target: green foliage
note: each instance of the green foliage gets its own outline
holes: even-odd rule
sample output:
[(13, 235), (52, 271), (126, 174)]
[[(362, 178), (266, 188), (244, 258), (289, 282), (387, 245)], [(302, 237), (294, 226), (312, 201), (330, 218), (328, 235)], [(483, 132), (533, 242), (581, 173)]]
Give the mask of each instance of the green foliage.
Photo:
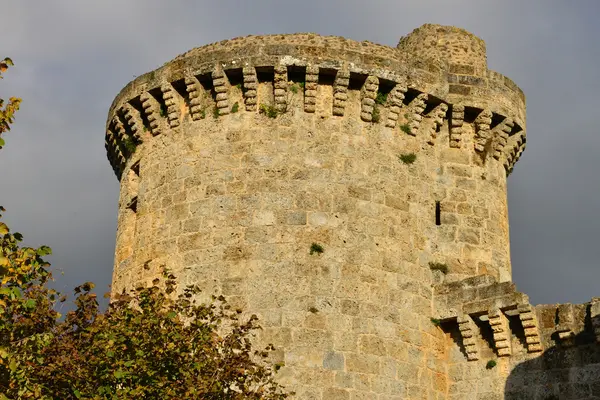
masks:
[(324, 252), (324, 248), (320, 244), (314, 243), (312, 243), (310, 249), (310, 255), (313, 255), (314, 253), (321, 254)]
[(234, 86), (240, 90), (242, 90), (242, 84), (240, 83), (239, 83)]
[(380, 112), (379, 108), (375, 105), (373, 108), (371, 116), (372, 118), (372, 122), (377, 123), (380, 121)]
[(136, 151), (137, 147), (137, 146), (130, 136), (126, 136), (122, 142), (123, 146), (129, 154), (133, 154)]
[(259, 110), (260, 113), (265, 115), (270, 118), (276, 118), (278, 114), (278, 112), (274, 106), (267, 105), (265, 104), (261, 104)]
[(400, 161), (404, 163), (405, 164), (411, 164), (415, 162), (416, 160), (416, 154), (412, 153), (408, 153), (406, 154), (402, 154), (398, 156)]
[(302, 82), (298, 82), (299, 87), (303, 90), (305, 89), (305, 83), (303, 80)]
[(200, 113), (200, 117), (201, 119), (205, 119), (206, 117), (206, 109), (204, 108), (202, 109), (201, 109)]
[[(22, 99), (14, 97), (10, 97), (8, 103), (4, 106), (4, 100), (0, 97), (0, 149), (6, 144), (2, 136), (3, 133), (10, 131), (10, 126), (14, 121), (14, 115), (19, 108)], [(9, 67), (14, 65), (12, 60), (8, 57), (0, 60), (0, 79), (3, 79), (2, 73), (4, 73)]]
[(449, 268), (446, 263), (433, 262), (429, 262), (429, 268), (433, 271), (440, 271), (445, 274), (447, 274), (449, 270)]
[(436, 326), (439, 326), (441, 324), (441, 320), (440, 319), (432, 318), (430, 319), (432, 323)]
[(289, 88), (289, 89), (293, 94), (297, 94), (299, 90), (299, 85), (298, 85), (294, 83), (295, 84), (292, 84)]
[(489, 360), (486, 365), (486, 369), (490, 369), (494, 368), (497, 364), (498, 363), (494, 360)]
[(402, 124), (400, 127), (401, 130), (405, 133), (410, 135), (411, 133), (412, 135), (412, 131), (409, 125), (407, 124)]
[(387, 100), (388, 94), (389, 93), (386, 93), (378, 92), (375, 99), (375, 103), (381, 105), (385, 104)]
[(239, 103), (237, 102), (235, 102), (232, 107), (231, 112), (233, 113), (237, 113), (239, 110)]
[(162, 278), (154, 280), (151, 285), (114, 295), (106, 312), (100, 312), (93, 283), (87, 282), (75, 288), (74, 310), (67, 313), (64, 318), (56, 311), (66, 298), (48, 285), (53, 279), (48, 263), (42, 258), (52, 253), (49, 247), (21, 247), (22, 234), (11, 232), (6, 223), (0, 222), (0, 399), (73, 400), (184, 399), (261, 399), (274, 400), (288, 397), (274, 380), (274, 375), (281, 365), (271, 365), (267, 360), (274, 348), (270, 345), (264, 349), (254, 350), (250, 342), (260, 327), (256, 316), (242, 317), (242, 310), (232, 310), (223, 297), (213, 298), (207, 305), (197, 302), (199, 290), (195, 285), (178, 290), (175, 276), (163, 269)]
[(213, 109), (213, 117), (214, 119), (218, 119), (219, 115), (220, 117), (220, 112), (218, 107), (215, 106)]
[(167, 109), (165, 105), (163, 104), (161, 104), (160, 107), (160, 112), (159, 112), (161, 117), (167, 117)]
[[(89, 282), (75, 288), (75, 310), (67, 313), (64, 319), (55, 311), (57, 303), (65, 300), (56, 291), (47, 287), (51, 275), (43, 256), (51, 253), (46, 245), (36, 249), (18, 246), (22, 235), (11, 234), (7, 226), (1, 222), (0, 231), (4, 233), (0, 242), (2, 281), (0, 289), (0, 392), (10, 399), (155, 399), (166, 398), (189, 399), (209, 398), (220, 399), (283, 399), (287, 396), (273, 379), (278, 366), (272, 366), (266, 360), (274, 348), (270, 346), (260, 351), (253, 351), (250, 339), (260, 327), (256, 316), (241, 318), (242, 310), (232, 310), (223, 297), (214, 298), (210, 304), (202, 304), (196, 301), (199, 289), (193, 286), (178, 291), (175, 277), (164, 269), (162, 279), (155, 279), (150, 287), (142, 287), (114, 296), (106, 313), (99, 311), (93, 284)], [(233, 384), (238, 394), (229, 393)]]

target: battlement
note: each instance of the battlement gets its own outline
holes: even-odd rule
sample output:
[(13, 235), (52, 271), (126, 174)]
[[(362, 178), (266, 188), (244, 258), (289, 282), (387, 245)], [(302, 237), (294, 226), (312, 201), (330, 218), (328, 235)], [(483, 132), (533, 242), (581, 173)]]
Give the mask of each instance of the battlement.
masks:
[[(506, 398), (529, 398), (523, 393), (524, 375), (530, 378), (528, 393), (532, 395), (542, 388), (549, 393), (563, 391), (573, 380), (572, 376), (580, 376), (578, 383), (584, 386), (599, 379), (597, 367), (586, 365), (599, 362), (598, 347), (600, 340), (600, 298), (593, 298), (589, 303), (577, 304), (531, 305), (527, 296), (517, 291), (513, 282), (498, 283), (492, 276), (483, 275), (456, 282), (438, 285), (434, 292), (434, 320), (439, 320), (443, 330), (453, 338), (455, 349), (452, 362), (456, 365), (467, 363), (489, 365), (490, 360), (503, 360), (504, 366), (497, 374), (498, 387), (494, 388), (494, 393), (501, 393), (506, 383)], [(454, 380), (455, 391), (459, 393), (469, 377), (456, 376)], [(535, 373), (552, 370), (553, 374), (533, 377)], [(511, 378), (505, 375), (512, 369)]]
[[(333, 95), (321, 117), (348, 118), (347, 109), (359, 107), (361, 111), (355, 116), (364, 124), (380, 124), (397, 134), (419, 135), (432, 145), (436, 142), (436, 131), (447, 124), (450, 130), (446, 143), (438, 144), (456, 148), (471, 146), (485, 158), (487, 153), (504, 165), (508, 174), (526, 147), (524, 94), (509, 79), (486, 68), (485, 46), (481, 40), (457, 28), (425, 25), (401, 40), (397, 49), (367, 42), (357, 42), (339, 37), (327, 37), (311, 34), (252, 36), (224, 41), (197, 48), (179, 56), (159, 69), (139, 77), (124, 88), (112, 104), (107, 124), (106, 147), (111, 165), (119, 177), (133, 150), (146, 139), (178, 127), (185, 117), (195, 121), (216, 115), (220, 118), (229, 118), (233, 108), (240, 113), (258, 113), (271, 106), (279, 115), (296, 110), (313, 114), (325, 94), (331, 91)], [(472, 138), (465, 134), (464, 122), (472, 124)], [(467, 56), (456, 55), (458, 49), (465, 49)]]

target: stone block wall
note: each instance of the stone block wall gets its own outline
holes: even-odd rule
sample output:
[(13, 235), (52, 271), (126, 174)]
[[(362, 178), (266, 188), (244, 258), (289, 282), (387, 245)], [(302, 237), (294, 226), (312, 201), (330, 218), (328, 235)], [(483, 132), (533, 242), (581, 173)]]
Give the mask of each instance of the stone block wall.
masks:
[(586, 400), (597, 399), (600, 395), (600, 300), (595, 297), (589, 304), (568, 304), (531, 306), (526, 295), (518, 292), (511, 282), (497, 283), (491, 276), (479, 276), (461, 281), (438, 285), (434, 292), (434, 313), (440, 321), (440, 329), (452, 343), (448, 361), (449, 381), (449, 399), (576, 400)]
[[(524, 94), (507, 78), (486, 68), (484, 42), (457, 28), (426, 26), (403, 39), (397, 48), (309, 34), (236, 38), (195, 49), (128, 84), (112, 103), (107, 123), (106, 146), (110, 162), (121, 183), (113, 291), (151, 282), (164, 264), (183, 282), (202, 286), (205, 295), (224, 294), (234, 306), (259, 316), (264, 326), (256, 344), (273, 343), (278, 349), (272, 357), (285, 363), (279, 379), (302, 399), (420, 399), (497, 398), (511, 392), (510, 378), (520, 376), (519, 365), (535, 359), (552, 346), (543, 327), (552, 312), (530, 307), (527, 297), (515, 291), (511, 278), (505, 179), (526, 147)], [(582, 320), (581, 308), (561, 309), (560, 336), (565, 343), (583, 333), (575, 321)], [(497, 358), (497, 367), (485, 368), (492, 358)], [(429, 46), (418, 47), (421, 40), (433, 40)], [(321, 245), (323, 252), (310, 251)]]

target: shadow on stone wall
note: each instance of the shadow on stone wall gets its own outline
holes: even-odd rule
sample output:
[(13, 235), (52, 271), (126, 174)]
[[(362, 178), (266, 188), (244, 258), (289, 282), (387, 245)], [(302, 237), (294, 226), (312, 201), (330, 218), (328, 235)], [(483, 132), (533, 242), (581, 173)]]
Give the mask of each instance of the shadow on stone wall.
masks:
[(597, 342), (594, 333), (594, 326), (598, 326), (598, 320), (593, 324), (588, 311), (585, 323), (585, 328), (582, 332), (567, 339), (560, 339), (557, 332), (551, 335), (551, 342), (555, 343), (540, 356), (531, 360), (524, 357), (522, 362), (518, 363), (518, 357), (513, 356), (515, 366), (508, 378), (505, 387), (505, 400), (581, 400), (600, 399), (600, 342)]

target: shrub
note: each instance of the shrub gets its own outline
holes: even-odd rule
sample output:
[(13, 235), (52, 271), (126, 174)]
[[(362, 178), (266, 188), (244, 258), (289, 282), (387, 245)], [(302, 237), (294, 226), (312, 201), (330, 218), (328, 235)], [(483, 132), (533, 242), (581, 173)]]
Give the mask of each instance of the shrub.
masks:
[(409, 125), (408, 124), (404, 124), (400, 126), (401, 131), (402, 131), (407, 134), (411, 135), (412, 133), (412, 131)]
[(273, 119), (277, 117), (278, 113), (274, 106), (267, 105), (265, 104), (261, 104), (260, 106), (259, 113), (264, 114), (268, 117)]
[(375, 99), (375, 103), (378, 104), (382, 105), (386, 103), (388, 95), (389, 94), (385, 93), (378, 92)]
[(405, 164), (411, 164), (415, 162), (416, 158), (416, 154), (412, 153), (406, 153), (408, 154), (403, 154), (399, 155), (399, 160)]
[(167, 115), (167, 109), (165, 105), (163, 104), (160, 105), (160, 110), (159, 112), (161, 117), (166, 117)]
[(440, 319), (432, 318), (430, 319), (432, 323), (436, 326), (439, 326), (441, 324), (441, 320)]
[(235, 102), (232, 107), (231, 112), (233, 113), (237, 113), (239, 110), (239, 106), (238, 102)]
[(494, 368), (497, 364), (498, 363), (494, 360), (489, 360), (486, 365), (486, 369), (490, 369)]
[(289, 89), (292, 93), (297, 94), (299, 90), (299, 86), (295, 84), (292, 84), (289, 88)]
[(136, 151), (137, 147), (137, 146), (130, 136), (126, 136), (123, 141), (123, 145), (129, 154), (133, 154)]
[(380, 112), (378, 107), (374, 105), (373, 110), (371, 116), (372, 118), (372, 122), (377, 123), (380, 121)]
[(324, 248), (319, 244), (315, 243), (312, 243), (310, 249), (310, 255), (314, 254), (315, 253), (320, 254), (324, 252)]
[(449, 270), (449, 268), (446, 263), (433, 262), (429, 262), (429, 266), (432, 271), (440, 271), (445, 274), (447, 274)]

